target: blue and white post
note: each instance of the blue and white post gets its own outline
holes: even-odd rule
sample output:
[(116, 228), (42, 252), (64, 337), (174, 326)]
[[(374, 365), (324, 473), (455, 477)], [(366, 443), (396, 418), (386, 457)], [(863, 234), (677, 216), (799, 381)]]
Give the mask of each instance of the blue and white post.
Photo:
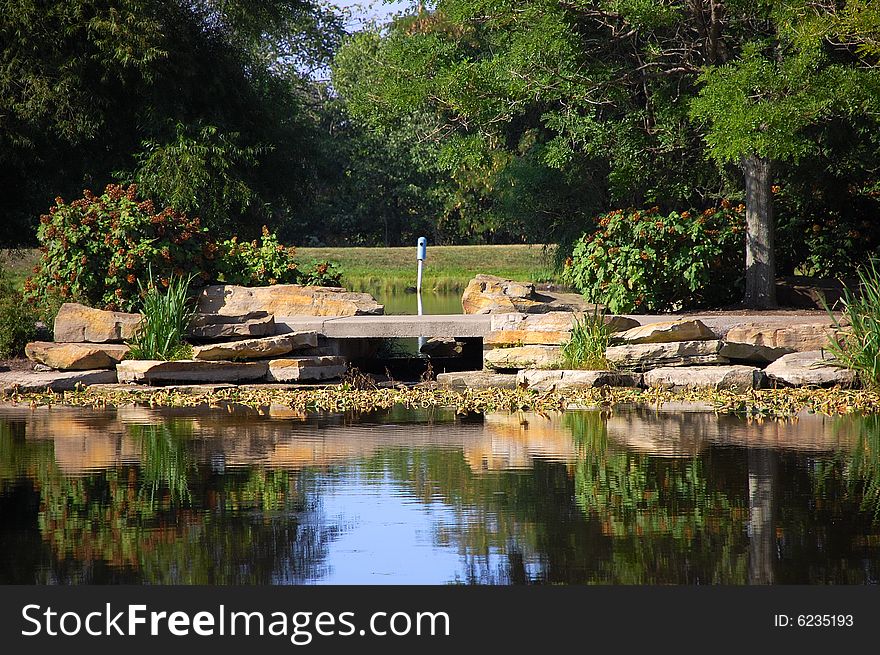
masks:
[[(423, 315), (423, 309), (421, 292), (422, 286), (423, 268), (426, 257), (427, 245), (427, 241), (426, 237), (419, 237), (417, 243), (417, 283), (416, 287), (417, 297), (417, 310), (419, 316)], [(420, 336), (418, 340), (420, 354), (422, 347), (426, 341), (426, 336)]]

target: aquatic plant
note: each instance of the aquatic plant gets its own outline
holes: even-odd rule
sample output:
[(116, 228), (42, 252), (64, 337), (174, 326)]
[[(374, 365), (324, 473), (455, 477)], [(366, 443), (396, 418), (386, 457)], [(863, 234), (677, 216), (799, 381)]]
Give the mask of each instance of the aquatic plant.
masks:
[(130, 344), (131, 348), (127, 356), (129, 359), (144, 360), (168, 360), (183, 359), (191, 355), (191, 347), (183, 341), (194, 313), (189, 296), (189, 287), (193, 277), (174, 277), (160, 280), (161, 286), (167, 286), (167, 290), (163, 292), (150, 274), (150, 280), (146, 288), (140, 285), (142, 298), (142, 310), (143, 318), (135, 336)]
[(605, 352), (610, 342), (612, 332), (609, 326), (605, 323), (605, 312), (600, 312), (597, 304), (592, 315), (586, 315), (582, 318), (575, 317), (570, 339), (562, 348), (562, 356), (565, 368), (574, 369), (599, 370), (608, 370), (611, 366), (605, 356)]
[(872, 259), (868, 265), (859, 270), (860, 289), (856, 292), (844, 287), (843, 312), (845, 320), (841, 321), (826, 307), (841, 335), (838, 339), (830, 341), (828, 349), (840, 365), (854, 371), (863, 385), (875, 388), (880, 387), (880, 272), (877, 259)]

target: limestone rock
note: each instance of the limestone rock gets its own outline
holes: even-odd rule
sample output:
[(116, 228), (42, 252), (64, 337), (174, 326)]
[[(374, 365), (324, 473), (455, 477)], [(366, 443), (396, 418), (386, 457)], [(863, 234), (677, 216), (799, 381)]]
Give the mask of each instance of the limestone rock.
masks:
[(579, 294), (550, 292), (537, 292), (532, 282), (519, 282), (491, 275), (478, 275), (469, 282), (462, 296), (462, 305), (464, 314), (488, 314), (517, 312), (530, 313), (544, 313), (553, 311), (574, 312), (582, 312), (593, 311), (594, 305), (587, 303)]
[(512, 389), (516, 388), (517, 380), (517, 374), (502, 374), (489, 371), (466, 371), (462, 372), (449, 372), (437, 374), (436, 381), (438, 385), (455, 389), (476, 389), (499, 388)]
[(274, 315), (264, 311), (257, 311), (241, 315), (203, 314), (197, 314), (191, 323), (188, 336), (197, 341), (244, 339), (275, 335), (276, 329)]
[(648, 371), (644, 374), (644, 386), (649, 387), (656, 387), (672, 390), (678, 390), (700, 388), (707, 388), (719, 390), (730, 389), (741, 392), (763, 387), (764, 373), (758, 368), (740, 365), (731, 366), (703, 366), (669, 367), (658, 368)]
[(484, 363), (486, 368), (493, 369), (549, 369), (558, 368), (561, 363), (561, 348), (557, 346), (532, 345), (508, 348), (498, 348), (484, 352)]
[(463, 351), (463, 343), (451, 337), (435, 337), (427, 340), (420, 348), (420, 353), (435, 358), (449, 358), (460, 357)]
[(33, 342), (26, 345), (25, 354), (30, 360), (58, 370), (80, 370), (113, 369), (117, 363), (123, 360), (129, 350), (129, 346), (125, 344), (98, 344), (76, 343)]
[(717, 364), (728, 363), (727, 359), (718, 354), (722, 343), (717, 340), (706, 340), (704, 341), (689, 341), (665, 343), (646, 343), (611, 346), (606, 349), (606, 359), (612, 364), (618, 367), (642, 370), (666, 366), (684, 366), (706, 364)]
[(57, 392), (75, 390), (78, 385), (88, 386), (94, 384), (110, 384), (115, 383), (117, 379), (116, 372), (112, 370), (90, 370), (88, 371), (57, 371), (47, 372), (13, 371), (0, 373), (0, 391), (7, 392), (17, 391), (23, 393), (44, 391), (49, 390)]
[(775, 361), (782, 356), (791, 353), (825, 349), (837, 332), (834, 327), (826, 323), (793, 324), (781, 325), (751, 323), (731, 328), (725, 337), (720, 354), (730, 359), (750, 361), (763, 363)]
[(623, 331), (614, 335), (614, 343), (635, 344), (666, 343), (688, 341), (712, 340), (716, 338), (712, 330), (699, 320), (682, 319), (668, 322), (651, 323)]
[(488, 333), (483, 339), (483, 346), (497, 347), (536, 345), (561, 345), (567, 343), (571, 337), (571, 331), (543, 331), (521, 330), (498, 330)]
[(345, 374), (348, 369), (344, 358), (335, 356), (314, 356), (312, 357), (299, 357), (273, 360), (269, 362), (269, 368), (266, 379), (271, 382), (294, 382), (317, 381), (338, 378)]
[(855, 385), (856, 378), (853, 372), (833, 365), (834, 358), (829, 354), (822, 351), (808, 351), (785, 354), (767, 367), (764, 371), (770, 381), (793, 386), (833, 386), (837, 385), (848, 387)]
[[(502, 332), (506, 331), (519, 333), (532, 332), (550, 334), (557, 333), (557, 336), (548, 338), (563, 339), (557, 343), (563, 343), (567, 340), (576, 320), (582, 321), (592, 319), (592, 314), (584, 312), (567, 312), (554, 311), (543, 314), (535, 314), (513, 313), (492, 315), (490, 324), (492, 332)], [(612, 315), (604, 315), (604, 324), (613, 332), (618, 332), (640, 326), (639, 322), (624, 316)], [(492, 337), (502, 343), (541, 343), (535, 339), (542, 337), (527, 336), (517, 339), (511, 335), (499, 335)]]
[(205, 361), (216, 361), (269, 358), (290, 353), (296, 350), (317, 347), (318, 339), (316, 332), (300, 332), (261, 338), (197, 346), (193, 347), (193, 359)]
[(258, 311), (264, 311), (277, 316), (294, 316), (298, 315), (323, 316), (382, 315), (385, 307), (378, 303), (369, 294), (348, 292), (341, 288), (327, 287), (316, 287), (287, 284), (261, 287), (247, 287), (232, 285), (212, 285), (204, 288), (198, 298), (198, 311), (204, 313), (214, 313), (226, 315), (240, 315)]
[(615, 371), (560, 370), (520, 370), (517, 375), (517, 386), (541, 392), (574, 388), (599, 387), (607, 386), (614, 387), (638, 387), (641, 383), (641, 374), (629, 372)]
[(77, 303), (66, 303), (61, 306), (54, 323), (54, 341), (71, 343), (78, 342), (99, 343), (120, 342), (133, 338), (136, 330), (141, 320), (141, 315), (107, 311), (90, 308)]
[(264, 378), (268, 370), (267, 362), (242, 362), (186, 360), (172, 361), (144, 360), (126, 360), (117, 365), (117, 375), (120, 383), (163, 384), (182, 382), (187, 383), (229, 383), (258, 380)]

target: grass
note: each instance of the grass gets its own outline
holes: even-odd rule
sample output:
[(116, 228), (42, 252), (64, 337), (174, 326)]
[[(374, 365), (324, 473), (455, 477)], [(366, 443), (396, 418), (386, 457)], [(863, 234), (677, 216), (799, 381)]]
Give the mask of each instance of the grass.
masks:
[(857, 293), (845, 288), (843, 301), (844, 309), (843, 316), (850, 325), (843, 327), (832, 312), (828, 310), (836, 326), (842, 333), (842, 338), (838, 341), (832, 341), (828, 349), (841, 365), (855, 372), (863, 385), (880, 389), (880, 271), (877, 260), (871, 260), (867, 266), (859, 270), (860, 287)]
[(194, 314), (190, 304), (189, 293), (190, 278), (172, 277), (165, 292), (160, 291), (151, 278), (147, 289), (140, 287), (143, 298), (143, 319), (133, 340), (127, 358), (138, 360), (171, 360), (187, 358), (192, 352), (191, 347), (183, 341)]
[(22, 290), (25, 279), (32, 274), (32, 268), (39, 262), (39, 252), (34, 249), (13, 249), (11, 250), (0, 250), (0, 265), (4, 270), (10, 283), (18, 290)]
[(588, 370), (607, 370), (611, 367), (605, 356), (605, 352), (610, 342), (611, 336), (611, 330), (606, 324), (604, 314), (597, 310), (590, 316), (585, 316), (581, 319), (575, 317), (570, 339), (562, 348), (562, 356), (565, 368)]
[[(557, 277), (553, 269), (552, 252), (540, 245), (518, 245), (457, 246), (429, 246), (424, 273), (423, 288), (437, 292), (460, 293), (477, 273), (486, 273), (523, 281), (542, 282), (556, 282)], [(304, 263), (313, 260), (328, 260), (338, 263), (343, 273), (342, 283), (346, 288), (356, 291), (395, 293), (416, 285), (416, 247), (412, 246), (387, 248), (379, 247), (297, 248), (297, 260)]]

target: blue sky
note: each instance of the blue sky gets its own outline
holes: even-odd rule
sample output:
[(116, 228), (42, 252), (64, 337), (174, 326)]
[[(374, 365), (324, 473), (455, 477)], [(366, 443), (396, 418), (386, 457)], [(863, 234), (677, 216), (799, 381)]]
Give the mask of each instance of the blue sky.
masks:
[(348, 27), (355, 30), (363, 24), (377, 19), (383, 21), (390, 16), (403, 10), (416, 3), (406, 0), (396, 0), (389, 2), (381, 0), (335, 0), (329, 3), (344, 8), (349, 8), (352, 14), (352, 23)]

